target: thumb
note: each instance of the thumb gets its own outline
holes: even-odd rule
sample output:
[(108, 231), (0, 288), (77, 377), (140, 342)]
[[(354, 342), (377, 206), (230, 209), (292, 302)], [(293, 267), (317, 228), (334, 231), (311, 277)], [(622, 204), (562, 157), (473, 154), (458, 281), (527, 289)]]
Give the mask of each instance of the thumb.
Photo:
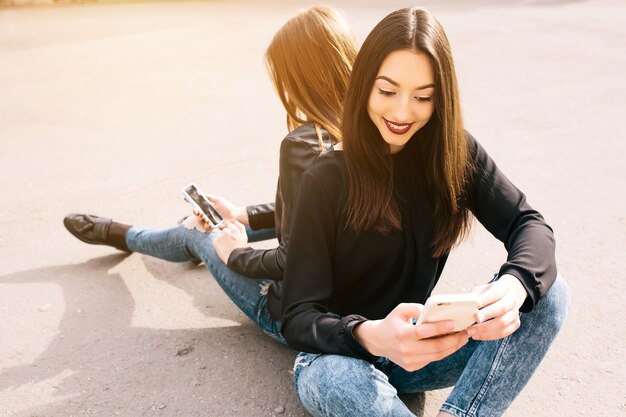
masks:
[(414, 303), (401, 303), (388, 315), (403, 321), (408, 321), (411, 319), (416, 319), (420, 316), (421, 312), (424, 308), (422, 304)]
[(211, 203), (216, 204), (220, 203), (223, 199), (223, 198), (213, 194), (207, 194), (205, 195), (207, 198)]

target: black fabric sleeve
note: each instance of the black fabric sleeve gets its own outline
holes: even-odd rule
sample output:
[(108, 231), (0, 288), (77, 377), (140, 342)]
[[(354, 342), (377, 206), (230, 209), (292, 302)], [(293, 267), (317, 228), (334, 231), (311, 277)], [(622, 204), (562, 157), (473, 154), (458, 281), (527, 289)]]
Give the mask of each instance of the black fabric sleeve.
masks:
[(376, 359), (357, 343), (353, 334), (354, 325), (367, 319), (357, 315), (351, 315), (341, 318), (328, 311), (327, 302), (333, 291), (333, 275), (332, 264), (334, 249), (337, 211), (335, 205), (328, 200), (327, 194), (314, 175), (308, 172), (303, 175), (294, 211), (291, 241), (288, 254), (283, 285), (283, 303), (281, 332), (290, 346), (297, 350), (315, 353), (328, 353), (345, 355), (372, 361)]
[(270, 228), (275, 228), (275, 203), (268, 203), (266, 204), (262, 204), (247, 206), (246, 209), (249, 221), (249, 225), (252, 230), (258, 230)]
[(479, 222), (495, 237), (503, 243), (508, 253), (507, 260), (500, 268), (499, 275), (509, 274), (518, 278), (525, 287), (529, 295), (521, 309), (522, 313), (531, 311), (541, 296), (545, 294), (554, 282), (557, 274), (555, 256), (555, 241), (553, 232), (540, 213), (535, 210), (527, 203), (526, 196), (506, 178), (480, 144), (468, 133), (468, 138), (475, 169), (469, 196), (471, 210)]
[(317, 151), (305, 142), (288, 136), (281, 142), (279, 169), (279, 190), (283, 200), (283, 209), (281, 225), (279, 247), (261, 250), (248, 247), (235, 249), (228, 258), (228, 267), (239, 274), (252, 278), (263, 279), (282, 280), (286, 259), (286, 251), (289, 241), (291, 217), (295, 195), (302, 174), (313, 162), (318, 155)]

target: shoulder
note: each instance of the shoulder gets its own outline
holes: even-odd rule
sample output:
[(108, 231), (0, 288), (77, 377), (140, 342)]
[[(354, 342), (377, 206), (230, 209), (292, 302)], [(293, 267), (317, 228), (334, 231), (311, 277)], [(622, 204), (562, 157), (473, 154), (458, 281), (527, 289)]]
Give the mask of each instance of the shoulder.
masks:
[(304, 174), (307, 178), (307, 180), (316, 182), (323, 188), (327, 190), (336, 190), (342, 188), (346, 180), (347, 170), (342, 151), (331, 150), (319, 156), (311, 166), (311, 167), (306, 170)]
[(476, 139), (469, 131), (465, 130), (465, 138), (467, 142), (469, 155), (470, 155), (470, 158), (474, 158), (477, 150), (477, 147), (480, 146), (477, 140)]
[(468, 147), (468, 156), (470, 164), (474, 171), (479, 170), (477, 171), (484, 170), (488, 164), (489, 165), (493, 162), (484, 148), (476, 138), (469, 132), (465, 131), (466, 138)]
[(312, 123), (307, 123), (299, 127), (288, 133), (281, 143), (281, 148), (286, 147), (286, 148), (293, 147), (307, 147), (319, 150), (319, 143), (316, 130)]
[(475, 186), (485, 185), (489, 187), (493, 187), (497, 184), (501, 183), (504, 176), (495, 162), (478, 140), (477, 140), (468, 132), (466, 132), (466, 137), (468, 141), (468, 158), (470, 166), (470, 175), (469, 182)]
[[(313, 123), (307, 123), (298, 127), (289, 133), (283, 140), (281, 144), (281, 152), (289, 152), (293, 149), (307, 150), (316, 155), (320, 153), (319, 139), (318, 138), (317, 132)], [(332, 144), (336, 142), (325, 129), (320, 127), (320, 130), (325, 149), (328, 149)]]

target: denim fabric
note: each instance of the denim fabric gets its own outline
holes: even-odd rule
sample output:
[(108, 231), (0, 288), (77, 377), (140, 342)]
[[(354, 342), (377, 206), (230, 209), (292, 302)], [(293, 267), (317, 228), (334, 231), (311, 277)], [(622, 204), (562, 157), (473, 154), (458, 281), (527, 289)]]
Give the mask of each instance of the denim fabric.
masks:
[[(173, 228), (161, 230), (153, 230), (131, 227), (126, 234), (126, 241), (128, 248), (132, 251), (152, 256), (172, 262), (202, 261), (229, 298), (236, 304), (238, 308), (267, 334), (278, 342), (285, 344), (284, 339), (280, 333), (280, 322), (272, 319), (267, 308), (267, 289), (272, 281), (252, 279), (241, 275), (229, 269), (218, 257), (213, 247), (213, 241), (219, 232), (215, 231), (207, 233), (194, 229), (189, 229), (181, 224)], [(266, 239), (276, 236), (273, 229), (265, 229), (258, 231), (253, 231), (247, 227), (250, 242)]]
[(272, 228), (261, 229), (257, 230), (253, 230), (248, 226), (246, 226), (246, 233), (248, 238), (248, 242), (250, 243), (262, 241), (276, 238), (276, 230)]
[(420, 392), (454, 386), (453, 390), (440, 409), (457, 417), (488, 417), (501, 416), (527, 383), (545, 355), (564, 322), (569, 308), (569, 289), (562, 277), (557, 277), (556, 282), (530, 313), (520, 315), (521, 325), (518, 330), (506, 338), (494, 341), (478, 341), (472, 340), (454, 354), (414, 372), (407, 371), (385, 358), (381, 358), (373, 364), (359, 359), (337, 355), (301, 353), (297, 356), (294, 366), (294, 383), (299, 400), (312, 416), (414, 416), (396, 394)]

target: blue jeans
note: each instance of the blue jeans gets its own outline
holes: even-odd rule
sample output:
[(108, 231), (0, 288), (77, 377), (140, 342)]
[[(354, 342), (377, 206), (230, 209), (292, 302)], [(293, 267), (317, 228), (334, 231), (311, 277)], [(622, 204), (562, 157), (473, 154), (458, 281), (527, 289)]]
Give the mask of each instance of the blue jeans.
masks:
[(569, 309), (569, 288), (560, 275), (551, 288), (530, 313), (520, 314), (521, 326), (517, 331), (505, 338), (493, 341), (470, 341), (454, 354), (414, 372), (409, 372), (385, 358), (379, 358), (373, 365), (363, 360), (341, 355), (301, 353), (297, 356), (294, 366), (294, 383), (299, 400), (312, 416), (414, 416), (399, 398), (397, 393), (414, 393), (454, 386), (453, 390), (440, 409), (456, 417), (478, 416), (482, 417), (501, 416), (524, 387), (542, 360), (560, 329)]
[[(278, 342), (285, 344), (285, 340), (280, 333), (280, 321), (271, 318), (267, 305), (267, 288), (272, 281), (248, 278), (229, 269), (218, 257), (213, 246), (213, 241), (219, 232), (205, 233), (195, 229), (189, 229), (181, 224), (173, 228), (161, 230), (153, 230), (131, 227), (126, 234), (126, 242), (129, 250), (173, 262), (202, 261), (227, 295), (243, 313), (255, 323), (264, 332)], [(264, 229), (256, 231), (246, 227), (249, 243), (275, 237), (274, 229)]]

